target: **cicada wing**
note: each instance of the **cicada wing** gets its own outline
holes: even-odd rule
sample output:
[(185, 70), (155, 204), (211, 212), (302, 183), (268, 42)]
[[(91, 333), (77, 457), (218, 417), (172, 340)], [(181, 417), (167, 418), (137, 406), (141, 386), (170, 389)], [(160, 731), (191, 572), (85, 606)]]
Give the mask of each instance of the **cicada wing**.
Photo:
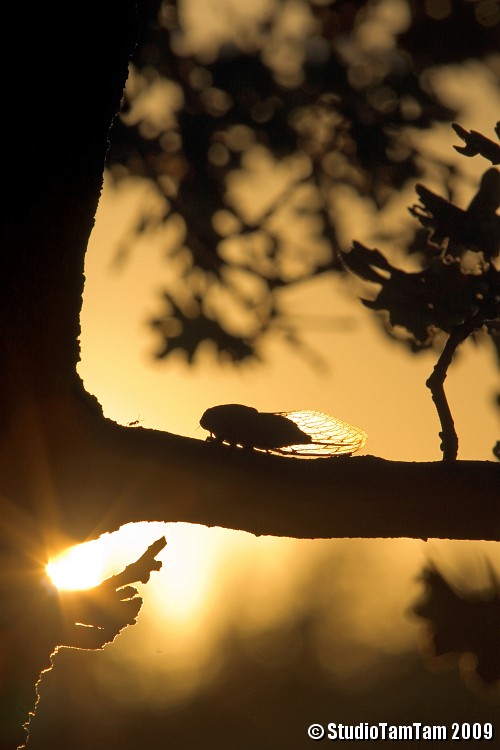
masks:
[(359, 450), (366, 444), (367, 434), (363, 431), (341, 420), (320, 412), (305, 410), (289, 412), (280, 412), (279, 414), (294, 422), (303, 432), (310, 436), (311, 443), (282, 447), (279, 452), (285, 454), (308, 456), (330, 456), (351, 454)]

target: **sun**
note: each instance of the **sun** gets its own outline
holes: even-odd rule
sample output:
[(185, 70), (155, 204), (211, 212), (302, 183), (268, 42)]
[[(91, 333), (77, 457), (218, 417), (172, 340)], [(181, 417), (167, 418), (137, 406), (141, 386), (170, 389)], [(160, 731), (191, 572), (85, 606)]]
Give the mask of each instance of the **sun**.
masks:
[(68, 549), (49, 561), (46, 567), (47, 574), (58, 589), (63, 590), (75, 590), (91, 588), (99, 584), (105, 577), (105, 561), (103, 552), (99, 545), (91, 541)]
[(145, 523), (128, 524), (111, 533), (106, 532), (99, 537), (67, 548), (58, 554), (50, 555), (45, 570), (53, 583), (59, 590), (77, 590), (93, 588), (111, 576), (117, 574), (133, 561), (139, 558), (150, 544), (164, 534), (164, 524)]

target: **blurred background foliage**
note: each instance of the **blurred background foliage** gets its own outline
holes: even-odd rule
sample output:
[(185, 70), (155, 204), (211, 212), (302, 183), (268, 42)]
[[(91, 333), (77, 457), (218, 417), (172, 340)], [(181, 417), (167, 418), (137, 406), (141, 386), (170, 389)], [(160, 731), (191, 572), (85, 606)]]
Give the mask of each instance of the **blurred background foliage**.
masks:
[[(356, 237), (344, 238), (340, 229), (344, 203), (338, 200), (340, 193), (370, 201), (378, 212), (409, 184), (414, 186), (426, 170), (415, 134), (454, 119), (454, 113), (441, 103), (433, 87), (432, 67), (480, 58), (498, 78), (499, 2), (431, 0), (412, 2), (405, 0), (259, 0), (253, 3), (209, 2), (202, 7), (194, 0), (147, 2), (139, 44), (132, 64), (121, 115), (113, 126), (107, 166), (115, 183), (133, 176), (153, 182), (159, 200), (144, 203), (139, 221), (120, 247), (114, 263), (124, 263), (138, 236), (163, 236), (169, 271), (163, 283), (161, 312), (150, 322), (159, 334), (158, 359), (180, 350), (190, 363), (208, 340), (219, 359), (238, 363), (259, 357), (261, 340), (272, 331), (300, 348), (300, 317), (287, 300), (287, 291), (321, 275), (345, 273), (340, 255)], [(429, 215), (426, 223), (415, 221), (380, 230), (380, 240), (397, 244), (426, 278), (435, 277), (436, 257), (443, 259), (446, 248), (428, 245)], [(396, 315), (380, 316), (381, 325), (392, 335), (395, 323), (405, 325), (412, 335), (401, 337), (414, 352), (433, 343), (428, 309), (405, 314), (414, 300), (403, 293), (388, 301), (399, 306)], [(456, 301), (457, 267), (439, 262), (438, 295)], [(435, 157), (447, 199), (453, 201), (454, 162), (445, 154)], [(378, 309), (388, 310), (387, 284), (379, 297)], [(452, 321), (454, 311), (444, 310), (440, 320)], [(459, 267), (459, 279), (469, 270)]]

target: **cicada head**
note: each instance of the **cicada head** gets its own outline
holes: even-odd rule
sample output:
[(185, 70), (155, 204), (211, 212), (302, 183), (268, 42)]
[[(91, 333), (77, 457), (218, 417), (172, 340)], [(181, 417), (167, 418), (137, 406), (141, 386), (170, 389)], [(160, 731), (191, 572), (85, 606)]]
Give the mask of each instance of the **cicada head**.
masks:
[(200, 420), (200, 426), (208, 431), (211, 435), (213, 439), (232, 444), (241, 444), (239, 438), (241, 434), (242, 425), (252, 422), (258, 414), (257, 409), (238, 404), (227, 404), (209, 408), (205, 411)]

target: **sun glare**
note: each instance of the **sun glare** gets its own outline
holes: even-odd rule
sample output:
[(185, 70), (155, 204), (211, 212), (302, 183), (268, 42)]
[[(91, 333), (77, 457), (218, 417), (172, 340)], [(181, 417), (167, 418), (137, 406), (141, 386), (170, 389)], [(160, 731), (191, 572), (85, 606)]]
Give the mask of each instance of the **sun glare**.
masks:
[(47, 573), (56, 587), (61, 590), (78, 589), (84, 589), (93, 587), (99, 584), (105, 577), (104, 567), (104, 555), (100, 547), (91, 542), (69, 548), (49, 562), (46, 568)]
[(225, 539), (228, 533), (224, 530), (215, 529), (208, 533), (206, 527), (199, 527), (182, 523), (169, 525), (166, 534), (168, 541), (165, 572), (161, 589), (158, 589), (158, 601), (161, 602), (161, 607), (171, 620), (179, 624), (186, 623), (198, 616), (209, 600), (223, 553)]
[(63, 590), (76, 590), (94, 587), (111, 576), (117, 574), (142, 555), (150, 544), (164, 534), (164, 524), (145, 523), (129, 524), (112, 533), (105, 533), (98, 538), (69, 548), (49, 559), (46, 569), (48, 575), (57, 588)]

